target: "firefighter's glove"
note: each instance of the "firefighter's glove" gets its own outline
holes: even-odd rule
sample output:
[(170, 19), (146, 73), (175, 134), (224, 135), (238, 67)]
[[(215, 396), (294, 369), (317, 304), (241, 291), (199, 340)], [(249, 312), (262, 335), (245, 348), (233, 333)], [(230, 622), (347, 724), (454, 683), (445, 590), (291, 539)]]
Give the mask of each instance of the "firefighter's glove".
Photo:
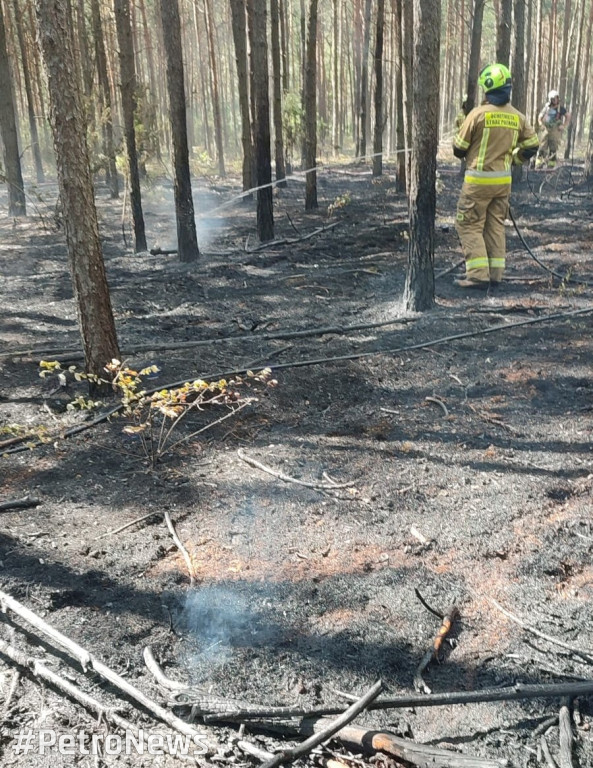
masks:
[(516, 147), (512, 153), (512, 161), (514, 165), (522, 165), (525, 161), (526, 158), (523, 157), (522, 150), (520, 147)]

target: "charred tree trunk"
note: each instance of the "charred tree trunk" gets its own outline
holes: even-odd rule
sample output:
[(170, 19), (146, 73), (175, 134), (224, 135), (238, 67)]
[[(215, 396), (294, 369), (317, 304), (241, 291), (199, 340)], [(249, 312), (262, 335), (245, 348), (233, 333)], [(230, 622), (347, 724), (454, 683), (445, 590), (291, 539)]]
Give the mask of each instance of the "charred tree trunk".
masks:
[(169, 97), (170, 117), (175, 177), (174, 190), (179, 260), (183, 262), (195, 261), (199, 256), (190, 173), (187, 134), (185, 89), (184, 84), (184, 73), (178, 0), (162, 0), (160, 4), (165, 46), (166, 68)]
[(308, 171), (306, 175), (306, 185), (305, 210), (312, 210), (318, 208), (317, 191), (316, 156), (317, 152), (317, 97), (316, 76), (317, 22), (318, 0), (311, 0), (309, 10), (307, 49), (306, 54), (305, 109), (305, 166)]
[(384, 34), (385, 0), (378, 0), (377, 7), (377, 19), (375, 53), (374, 59), (375, 71), (375, 99), (374, 97), (375, 119), (373, 149), (373, 176), (378, 176), (382, 175), (383, 163), (383, 130), (384, 126), (383, 111), (383, 56)]
[(147, 250), (145, 228), (142, 207), (134, 118), (136, 109), (136, 78), (129, 4), (129, 0), (115, 0), (115, 14), (119, 52), (121, 84), (121, 95), (125, 137), (129, 169), (130, 187), (130, 194), (134, 232), (134, 252), (142, 252)]
[(249, 90), (249, 70), (247, 50), (247, 39), (246, 10), (244, 0), (230, 0), (232, 19), (232, 27), (237, 73), (239, 102), (241, 115), (241, 139), (243, 154), (242, 172), (243, 192), (255, 187), (253, 172), (254, 168), (253, 157), (253, 145), (251, 128)]
[(264, 242), (274, 239), (273, 198), (271, 171), (271, 152), (268, 63), (267, 28), (267, 0), (254, 0), (253, 33), (254, 49), (252, 50), (255, 88), (255, 111), (256, 115), (254, 132), (255, 140), (256, 181), (259, 188), (257, 192), (257, 230), (260, 241)]
[(58, 175), (74, 294), (77, 305), (87, 372), (104, 377), (104, 366), (114, 358), (120, 357), (100, 242), (79, 81), (71, 75), (77, 70), (68, 23), (67, 0), (37, 0), (36, 5), (39, 24), (39, 37), (47, 71), (51, 110), (51, 116)]
[(280, 182), (277, 186), (286, 186), (286, 171), (285, 167), (283, 133), (282, 114), (282, 76), (280, 42), (280, 22), (278, 0), (270, 0), (271, 16), (271, 39), (273, 82), (273, 116), (274, 124), (276, 180)]
[(414, 0), (414, 49), (412, 154), (410, 188), (410, 243), (404, 300), (407, 310), (418, 311), (429, 309), (434, 305), (434, 231), (436, 207), (436, 159), (438, 148), (439, 95), (437, 89), (425, 87), (433, 73), (438, 71), (440, 48), (440, 0)]
[(8, 188), (9, 216), (26, 216), (26, 206), (23, 179), (18, 144), (18, 139), (15, 104), (6, 40), (5, 24), (1, 2), (0, 5), (0, 133), (2, 140), (4, 152), (4, 168), (5, 178)]

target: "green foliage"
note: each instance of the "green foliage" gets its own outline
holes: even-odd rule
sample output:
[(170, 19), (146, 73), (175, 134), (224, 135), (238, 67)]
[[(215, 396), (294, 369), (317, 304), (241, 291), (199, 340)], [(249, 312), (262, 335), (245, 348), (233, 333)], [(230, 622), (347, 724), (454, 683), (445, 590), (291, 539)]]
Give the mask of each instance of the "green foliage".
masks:
[[(66, 370), (77, 381), (88, 381), (98, 385), (110, 385), (118, 397), (121, 407), (120, 412), (127, 422), (122, 430), (125, 435), (138, 438), (142, 456), (154, 469), (164, 456), (182, 443), (188, 441), (234, 415), (248, 405), (257, 401), (256, 393), (259, 388), (276, 386), (277, 382), (271, 378), (271, 369), (265, 369), (257, 373), (248, 371), (245, 377), (238, 377), (211, 382), (198, 379), (170, 389), (166, 388), (149, 394), (143, 387), (143, 378), (159, 371), (155, 364), (138, 371), (129, 368), (126, 364), (114, 359), (104, 368), (109, 378), (103, 378), (80, 371), (73, 365)], [(215, 418), (210, 418), (199, 428), (179, 438), (180, 425), (192, 414), (215, 414)], [(40, 376), (44, 378), (49, 375), (67, 376), (58, 362), (40, 361)], [(78, 396), (68, 404), (67, 409), (91, 410), (104, 404)], [(225, 410), (222, 416), (216, 415), (217, 410)]]
[(343, 195), (339, 196), (328, 206), (327, 213), (328, 217), (330, 217), (339, 211), (350, 205), (351, 201), (351, 196), (349, 192), (348, 192)]

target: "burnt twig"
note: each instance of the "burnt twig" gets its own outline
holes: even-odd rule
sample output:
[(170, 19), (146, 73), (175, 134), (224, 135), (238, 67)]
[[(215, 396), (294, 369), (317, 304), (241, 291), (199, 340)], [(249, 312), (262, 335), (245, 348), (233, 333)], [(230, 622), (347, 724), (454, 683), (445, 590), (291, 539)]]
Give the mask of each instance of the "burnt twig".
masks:
[(324, 491), (350, 487), (355, 484), (351, 482), (339, 484), (333, 483), (312, 483), (295, 478), (273, 469), (254, 459), (246, 455), (239, 449), (237, 453), (241, 459), (252, 466), (261, 470), (283, 481), (300, 485), (317, 490)]
[(560, 745), (559, 760), (560, 768), (574, 768), (573, 758), (572, 756), (574, 737), (572, 727), (572, 717), (568, 702), (564, 702), (559, 711), (559, 741)]
[(189, 553), (179, 538), (177, 534), (169, 513), (165, 508), (163, 515), (165, 522), (175, 544), (181, 553), (186, 563), (190, 580), (190, 586), (193, 586), (195, 582), (194, 569)]
[(16, 509), (24, 509), (36, 507), (42, 503), (40, 499), (27, 497), (20, 499), (10, 500), (0, 503), (0, 512)]
[(484, 596), (471, 590), (477, 597), (483, 597), (505, 616), (525, 630), (536, 636), (560, 647), (564, 648), (590, 664), (593, 664), (593, 655), (589, 654), (584, 651), (569, 644), (555, 637), (542, 632), (534, 627), (527, 624), (514, 614), (506, 609), (492, 597), (488, 596)]
[(283, 764), (292, 762), (296, 759), (307, 754), (315, 747), (330, 738), (348, 724), (370, 704), (381, 692), (384, 684), (379, 679), (360, 700), (354, 703), (334, 721), (330, 723), (321, 730), (312, 734), (306, 741), (294, 748), (285, 750), (263, 764), (261, 768), (276, 768)]
[(436, 636), (434, 639), (432, 648), (425, 654), (414, 676), (414, 688), (418, 691), (422, 691), (428, 695), (432, 692), (430, 688), (423, 679), (422, 674), (431, 662), (439, 659), (439, 654), (443, 641), (447, 636), (451, 630), (455, 619), (459, 617), (459, 612), (455, 604), (442, 619), (442, 623)]

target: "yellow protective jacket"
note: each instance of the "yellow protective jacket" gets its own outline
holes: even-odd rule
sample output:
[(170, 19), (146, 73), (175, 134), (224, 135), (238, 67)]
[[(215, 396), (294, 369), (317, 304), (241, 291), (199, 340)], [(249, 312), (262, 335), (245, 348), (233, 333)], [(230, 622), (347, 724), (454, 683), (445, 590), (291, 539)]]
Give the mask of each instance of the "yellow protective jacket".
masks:
[(534, 154), (539, 144), (537, 135), (525, 116), (509, 103), (500, 106), (488, 103), (484, 103), (470, 111), (455, 137), (453, 144), (455, 149), (465, 152), (466, 166), (465, 183), (485, 185), (490, 184), (511, 184), (511, 170), (515, 150), (519, 150), (519, 162), (523, 161), (520, 150), (530, 150), (529, 155)]

